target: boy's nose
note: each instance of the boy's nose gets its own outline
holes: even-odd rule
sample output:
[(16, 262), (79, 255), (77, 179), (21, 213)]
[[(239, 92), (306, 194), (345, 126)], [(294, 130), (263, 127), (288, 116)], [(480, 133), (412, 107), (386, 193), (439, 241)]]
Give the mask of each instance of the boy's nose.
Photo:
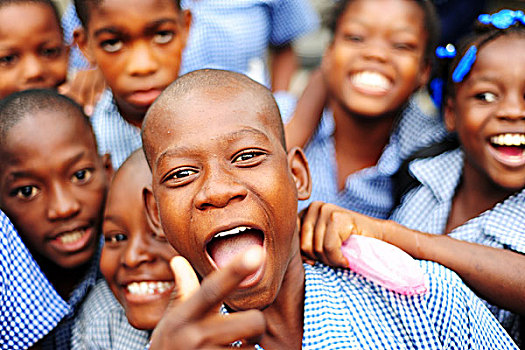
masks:
[(158, 63), (155, 55), (150, 46), (147, 42), (138, 42), (133, 45), (130, 50), (127, 63), (127, 67), (128, 73), (132, 76), (144, 76), (149, 75), (155, 72), (158, 68)]
[(366, 59), (379, 61), (380, 62), (385, 62), (388, 57), (388, 49), (385, 44), (378, 40), (370, 39), (366, 44), (363, 50), (363, 55)]
[(57, 220), (61, 220), (68, 219), (77, 215), (80, 211), (81, 207), (80, 203), (73, 193), (64, 186), (58, 185), (54, 185), (50, 190), (49, 194), (48, 213), (48, 218), (53, 221)]
[(247, 195), (247, 189), (243, 185), (239, 183), (226, 171), (217, 169), (216, 171), (209, 171), (204, 176), (203, 182), (201, 187), (195, 198), (195, 205), (197, 209), (202, 210), (209, 208), (222, 208), (227, 206), (231, 202), (237, 200), (242, 201)]
[(31, 54), (25, 56), (24, 61), (24, 75), (26, 83), (38, 82), (43, 80), (44, 76), (45, 68), (43, 62), (35, 55)]
[(148, 262), (154, 260), (154, 256), (148, 249), (148, 245), (141, 236), (145, 233), (143, 232), (138, 232), (130, 236), (127, 244), (125, 249), (121, 257), (121, 264), (129, 268), (135, 268), (143, 263)]
[(501, 119), (516, 120), (525, 120), (525, 97), (519, 92), (517, 93), (509, 93), (503, 96), (503, 98), (497, 110), (497, 117)]

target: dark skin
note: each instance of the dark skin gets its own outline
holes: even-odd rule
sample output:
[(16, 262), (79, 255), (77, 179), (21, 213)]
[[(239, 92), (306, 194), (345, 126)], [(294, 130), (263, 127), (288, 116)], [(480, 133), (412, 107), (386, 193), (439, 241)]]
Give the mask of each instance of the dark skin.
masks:
[(525, 133), (525, 90), (523, 58), (525, 54), (525, 41), (522, 36), (511, 35), (500, 37), (479, 48), (476, 61), (466, 79), (455, 86), (455, 95), (449, 99), (445, 111), (445, 122), (448, 130), (457, 132), (465, 156), (462, 179), (455, 192), (445, 231), (440, 236), (409, 229), (392, 221), (374, 219), (328, 204), (316, 202), (308, 210), (303, 219), (301, 239), (303, 252), (310, 258), (317, 258), (331, 265), (348, 266), (340, 251), (342, 242), (352, 234), (360, 234), (380, 239), (397, 246), (418, 259), (435, 261), (453, 270), (478, 294), (492, 303), (521, 315), (525, 314), (525, 281), (523, 273), (525, 269), (525, 257), (521, 254), (505, 249), (500, 249), (458, 240), (447, 236), (452, 230), (493, 207), (513, 194), (523, 191), (525, 184), (525, 156), (507, 148), (495, 145), (490, 138)]
[(91, 64), (98, 67), (107, 85), (111, 89), (120, 113), (126, 121), (135, 126), (140, 127), (146, 111), (163, 89), (177, 78), (184, 48), (191, 23), (191, 13), (178, 9), (174, 0), (154, 0), (142, 1), (106, 0), (90, 7), (90, 18), (86, 28), (80, 28), (75, 31), (75, 40), (84, 54)]
[[(338, 22), (332, 42), (326, 51), (321, 67), (328, 91), (328, 102), (333, 111), (336, 126), (334, 135), (337, 166), (338, 189), (343, 189), (348, 176), (357, 171), (376, 164), (389, 140), (394, 124), (413, 92), (423, 85), (428, 79), (429, 66), (424, 57), (425, 43), (427, 36), (423, 23), (423, 13), (416, 3), (405, 1), (357, 1), (350, 2)], [(377, 22), (377, 11), (391, 14), (387, 21)]]
[(63, 107), (62, 111), (50, 110), (35, 111), (19, 121), (7, 134), (1, 149), (2, 165), (0, 169), (0, 207), (11, 219), (28, 248), (46, 276), (58, 292), (65, 300), (69, 299), (70, 294), (89, 268), (98, 245), (103, 206), (107, 188), (107, 180), (110, 169), (104, 168), (109, 161), (108, 157), (101, 158), (97, 153), (94, 137), (89, 128), (81, 118), (69, 116), (79, 112), (70, 107)]
[[(185, 302), (172, 305), (152, 335), (152, 349), (163, 348), (164, 341), (173, 341), (173, 333), (186, 340), (183, 348), (199, 348), (215, 346), (228, 348), (231, 341), (242, 338), (248, 343), (256, 342), (266, 349), (301, 349), (304, 290), (304, 272), (299, 252), (296, 210), (297, 198), (307, 198), (309, 191), (309, 176), (304, 155), (297, 148), (286, 154), (276, 127), (270, 123), (278, 121), (275, 106), (261, 105), (256, 91), (235, 81), (219, 88), (198, 88), (177, 99), (167, 98), (168, 102), (158, 101), (149, 113), (144, 133), (144, 144), (153, 174), (153, 194), (147, 195), (148, 211), (153, 222), (161, 222), (168, 239), (204, 279), (200, 287), (190, 288), (198, 291)], [(232, 224), (257, 227), (263, 232), (264, 240), (263, 248), (252, 248), (237, 256), (225, 265), (209, 256), (205, 248), (211, 232), (216, 232), (217, 227), (231, 227)], [(234, 311), (231, 317), (219, 317), (214, 310), (223, 300)], [(179, 285), (179, 276), (191, 274), (191, 268), (188, 273), (174, 271)]]

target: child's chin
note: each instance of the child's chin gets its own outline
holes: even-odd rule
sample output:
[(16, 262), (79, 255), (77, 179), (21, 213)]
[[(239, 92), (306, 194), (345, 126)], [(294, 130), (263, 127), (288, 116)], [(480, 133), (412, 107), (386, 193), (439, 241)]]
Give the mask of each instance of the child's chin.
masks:
[(167, 306), (167, 304), (160, 308), (153, 307), (137, 308), (126, 308), (126, 317), (128, 318), (128, 322), (135, 328), (142, 330), (150, 330), (154, 329), (162, 317)]

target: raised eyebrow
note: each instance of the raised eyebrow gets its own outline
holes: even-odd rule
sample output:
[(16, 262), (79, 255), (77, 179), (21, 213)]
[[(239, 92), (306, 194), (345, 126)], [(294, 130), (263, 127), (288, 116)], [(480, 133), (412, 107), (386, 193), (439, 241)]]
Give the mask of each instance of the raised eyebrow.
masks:
[(104, 215), (103, 220), (103, 222), (110, 221), (121, 227), (123, 227), (125, 226), (123, 220), (120, 218), (113, 215)]
[(177, 24), (177, 21), (171, 18), (163, 18), (154, 21), (148, 24), (145, 31), (146, 33), (150, 33), (156, 31), (158, 28), (159, 27), (165, 24)]
[[(234, 140), (240, 138), (245, 135), (248, 134), (263, 138), (266, 140), (270, 140), (267, 134), (257, 129), (249, 127), (244, 128), (221, 136), (221, 138), (228, 140)], [(157, 159), (155, 163), (157, 166), (161, 164), (164, 159), (170, 156), (178, 156), (187, 154), (193, 152), (193, 150), (186, 146), (178, 146), (174, 147), (171, 147), (162, 152)]]
[(119, 28), (112, 26), (108, 27), (106, 27), (98, 29), (94, 32), (94, 37), (96, 37), (100, 36), (104, 34), (117, 35), (122, 35), (122, 30), (119, 29)]

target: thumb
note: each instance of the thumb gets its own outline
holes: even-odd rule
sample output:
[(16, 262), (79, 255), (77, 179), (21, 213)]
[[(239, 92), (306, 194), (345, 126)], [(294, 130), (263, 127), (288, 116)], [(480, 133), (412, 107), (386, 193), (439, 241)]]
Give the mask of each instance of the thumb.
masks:
[(199, 281), (192, 267), (189, 263), (184, 257), (180, 256), (176, 256), (170, 260), (170, 264), (173, 274), (175, 278), (176, 292), (174, 299), (178, 301), (183, 301), (187, 299), (197, 291), (199, 287)]

